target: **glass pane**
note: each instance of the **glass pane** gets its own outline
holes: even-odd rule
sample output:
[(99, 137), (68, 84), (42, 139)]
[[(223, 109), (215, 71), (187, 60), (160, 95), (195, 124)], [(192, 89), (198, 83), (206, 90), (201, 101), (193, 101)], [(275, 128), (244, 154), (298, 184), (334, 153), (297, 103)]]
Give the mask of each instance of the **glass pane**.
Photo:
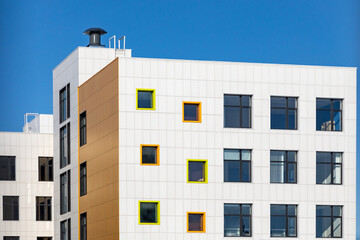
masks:
[(271, 107), (286, 108), (286, 98), (284, 97), (271, 97)]
[(241, 164), (241, 182), (250, 182), (250, 164), (251, 166), (250, 162), (244, 161), (242, 161)]
[(342, 227), (341, 222), (341, 218), (334, 218), (333, 225), (333, 237), (341, 237)]
[(225, 161), (224, 164), (224, 181), (227, 182), (240, 182), (240, 162), (238, 161)]
[(234, 215), (240, 215), (240, 205), (238, 204), (224, 204), (224, 213), (225, 215), (229, 214)]
[(329, 99), (316, 99), (316, 107), (317, 109), (321, 109), (330, 110), (331, 108), (331, 100)]
[(316, 130), (326, 131), (330, 131), (332, 130), (331, 123), (331, 111), (317, 110), (316, 115)]
[(157, 203), (149, 203), (141, 202), (140, 205), (140, 222), (143, 223), (156, 223), (157, 221)]
[(274, 237), (285, 237), (286, 235), (286, 217), (284, 216), (271, 216), (271, 236)]
[(204, 182), (205, 180), (205, 176), (204, 167), (205, 163), (204, 162), (190, 161), (189, 162), (189, 167), (188, 172), (189, 176), (188, 180), (191, 181), (197, 181)]
[(288, 220), (288, 236), (291, 237), (295, 237), (297, 233), (296, 232), (296, 217), (289, 217)]
[(149, 91), (138, 91), (138, 108), (153, 108), (152, 96), (153, 92)]
[(251, 160), (251, 151), (249, 150), (242, 150), (241, 153), (242, 153), (241, 158), (243, 160)]
[(240, 96), (234, 95), (225, 95), (224, 98), (224, 105), (229, 106), (240, 106)]
[(341, 163), (342, 161), (342, 153), (333, 153), (334, 161), (336, 163)]
[(286, 110), (284, 109), (271, 109), (271, 129), (286, 129)]
[(336, 99), (334, 99), (333, 102), (333, 109), (336, 110), (341, 110), (342, 109), (341, 104), (342, 106), (341, 102), (342, 104), (342, 100)]
[(340, 206), (333, 206), (333, 216), (340, 217), (342, 216), (342, 207)]
[(285, 167), (284, 169), (285, 164), (282, 162), (271, 162), (270, 171), (270, 182), (273, 183), (284, 183)]
[(251, 205), (249, 204), (243, 204), (242, 207), (242, 215), (251, 215)]
[(184, 120), (189, 121), (198, 121), (198, 104), (184, 104)]
[(288, 129), (297, 129), (297, 124), (296, 122), (297, 118), (296, 113), (298, 111), (294, 110), (288, 110)]
[(225, 149), (224, 152), (224, 159), (227, 160), (240, 160), (240, 152), (239, 150), (231, 149)]
[(285, 153), (286, 155), (285, 151), (270, 151), (270, 160), (273, 161), (285, 161)]
[(225, 107), (224, 110), (224, 127), (234, 127), (239, 128), (240, 126), (240, 108), (238, 107)]
[(325, 162), (330, 163), (331, 161), (331, 153), (329, 152), (316, 152), (316, 161), (319, 162)]
[(242, 219), (242, 227), (241, 236), (251, 236), (251, 220), (249, 216), (243, 216)]
[(331, 216), (331, 206), (323, 205), (319, 205), (317, 206), (316, 207), (316, 216), (318, 217)]
[(316, 183), (319, 184), (331, 184), (331, 164), (317, 164), (316, 171)]
[(202, 231), (203, 229), (202, 222), (203, 224), (203, 215), (201, 214), (189, 214), (188, 217), (188, 231)]
[(157, 162), (157, 147), (143, 146), (142, 147), (142, 163), (145, 164), (156, 164)]
[(224, 236), (229, 237), (236, 237), (240, 236), (240, 217), (238, 216), (225, 216), (224, 219)]
[(251, 104), (251, 96), (241, 96), (241, 105), (244, 106), (250, 106)]
[(242, 112), (241, 116), (242, 120), (242, 126), (240, 127), (245, 128), (250, 128), (251, 122), (251, 113), (250, 108), (242, 108)]
[(288, 179), (288, 183), (296, 183), (296, 164), (288, 164), (288, 170), (287, 168), (288, 173), (287, 171), (288, 177), (287, 175)]
[(333, 118), (334, 130), (339, 131), (343, 130), (342, 129), (341, 126), (342, 128), (342, 123), (341, 112), (334, 111), (333, 114)]
[(297, 152), (295, 151), (288, 151), (287, 154), (287, 158), (288, 162), (296, 162), (296, 156)]
[(316, 237), (323, 237), (328, 238), (326, 237), (331, 237), (331, 217), (317, 217), (316, 220)]
[(293, 98), (289, 97), (288, 100), (288, 108), (297, 108), (297, 98)]
[(337, 165), (333, 165), (333, 179), (332, 179), (334, 184), (341, 184), (341, 165), (335, 164)]
[(273, 204), (275, 205), (271, 205), (271, 215), (285, 215), (286, 213), (286, 206), (284, 205), (279, 205)]
[(288, 210), (288, 215), (291, 216), (296, 216), (296, 212), (297, 206), (295, 205), (288, 205), (287, 212)]

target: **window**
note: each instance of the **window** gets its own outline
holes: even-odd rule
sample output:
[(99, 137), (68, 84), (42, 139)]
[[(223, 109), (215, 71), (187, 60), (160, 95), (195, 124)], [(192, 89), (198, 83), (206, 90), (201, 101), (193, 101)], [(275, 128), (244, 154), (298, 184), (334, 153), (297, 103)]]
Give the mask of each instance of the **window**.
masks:
[(271, 220), (270, 218), (271, 224), (271, 237), (297, 237), (297, 206), (295, 205), (279, 205), (275, 204), (277, 205), (271, 205)]
[(0, 156), (0, 181), (15, 181), (15, 156)]
[(60, 214), (63, 214), (70, 211), (71, 209), (70, 205), (71, 201), (70, 192), (71, 194), (70, 187), (70, 170), (60, 175)]
[(86, 195), (87, 193), (87, 166), (85, 161), (84, 163), (80, 164), (80, 196)]
[(342, 100), (340, 99), (327, 99), (317, 98), (316, 101), (316, 130), (321, 131), (342, 131)]
[(71, 219), (67, 219), (65, 220), (60, 222), (60, 240), (71, 240)]
[(208, 161), (206, 160), (189, 159), (188, 161), (187, 159), (187, 168), (188, 172), (187, 177), (187, 182), (190, 183), (207, 183), (208, 181), (207, 171), (208, 165)]
[(52, 237), (37, 237), (37, 240), (52, 240)]
[(86, 111), (84, 111), (84, 112), (80, 114), (80, 146), (82, 146), (86, 144), (87, 138), (86, 120)]
[(183, 102), (183, 122), (201, 123), (201, 102)]
[(228, 149), (224, 149), (224, 182), (251, 182), (251, 150)]
[(36, 220), (39, 221), (51, 221), (52, 217), (52, 202), (51, 204), (52, 198), (50, 197), (36, 197)]
[(155, 89), (136, 89), (136, 109), (139, 110), (155, 110)]
[(60, 131), (60, 168), (62, 168), (70, 164), (70, 125), (68, 122), (68, 124), (61, 128)]
[(205, 212), (188, 212), (187, 215), (187, 232), (200, 233), (204, 233), (206, 229), (205, 216)]
[(317, 205), (316, 208), (316, 237), (319, 238), (341, 238), (342, 236), (342, 206), (319, 205)]
[(141, 160), (140, 164), (143, 165), (158, 165), (160, 164), (159, 149), (159, 145), (153, 145), (145, 144), (141, 144), (140, 149), (140, 158)]
[(316, 152), (316, 183), (319, 184), (342, 184), (342, 153), (330, 152)]
[(158, 225), (160, 224), (160, 202), (158, 201), (139, 201), (139, 224)]
[(18, 240), (21, 239), (17, 236), (5, 236), (4, 235), (3, 240)]
[(80, 240), (87, 240), (87, 213), (85, 212), (80, 215)]
[(297, 181), (297, 159), (296, 161), (297, 155), (296, 157), (297, 153), (296, 151), (283, 151), (271, 150), (270, 153), (270, 182), (273, 183), (296, 183)]
[(38, 175), (39, 181), (53, 181), (53, 157), (39, 157), (39, 164)]
[(60, 90), (59, 95), (59, 109), (60, 123), (61, 123), (70, 117), (70, 84), (66, 84), (68, 85), (66, 86)]
[(295, 97), (271, 97), (271, 129), (285, 129), (296, 130), (297, 128), (297, 98)]
[(19, 197), (17, 196), (3, 196), (3, 220), (19, 220)]
[(251, 204), (224, 204), (224, 236), (227, 237), (251, 237)]
[(251, 96), (245, 95), (224, 95), (224, 127), (227, 128), (251, 128)]

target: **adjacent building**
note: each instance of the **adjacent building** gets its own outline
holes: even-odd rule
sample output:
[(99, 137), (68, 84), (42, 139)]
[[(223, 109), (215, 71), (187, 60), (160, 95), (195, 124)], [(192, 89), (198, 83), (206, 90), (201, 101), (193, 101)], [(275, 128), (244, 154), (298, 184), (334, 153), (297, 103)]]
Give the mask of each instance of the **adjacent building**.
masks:
[(53, 122), (52, 115), (40, 114), (35, 114), (33, 119), (29, 122), (25, 121), (24, 132), (0, 132), (0, 239), (5, 240), (49, 240), (53, 239), (54, 232), (53, 191), (53, 141), (52, 126)]
[(74, 239), (210, 239), (274, 239), (286, 237), (293, 239), (337, 238), (355, 239), (356, 187), (356, 68), (183, 60), (140, 58), (131, 57), (131, 50), (101, 47), (99, 39), (105, 31), (98, 29), (89, 29), (90, 43), (87, 47), (79, 47), (53, 70), (54, 138), (54, 232), (55, 239), (67, 240)]

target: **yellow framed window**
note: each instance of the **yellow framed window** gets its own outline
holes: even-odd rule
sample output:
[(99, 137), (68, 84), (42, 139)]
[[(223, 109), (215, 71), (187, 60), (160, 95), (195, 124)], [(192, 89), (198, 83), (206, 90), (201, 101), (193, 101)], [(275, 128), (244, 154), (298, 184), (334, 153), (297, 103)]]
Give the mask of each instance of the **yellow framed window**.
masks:
[(159, 147), (160, 149), (159, 145), (145, 144), (141, 144), (140, 147), (140, 164), (142, 165), (146, 165), (155, 166), (160, 164)]
[(183, 105), (183, 122), (201, 123), (201, 102), (185, 102), (184, 100)]
[(155, 110), (155, 89), (136, 89), (136, 109), (139, 110)]
[(190, 183), (207, 183), (208, 181), (208, 169), (207, 171), (208, 165), (208, 160), (194, 159), (188, 159), (187, 162), (187, 182)]
[(140, 225), (159, 225), (160, 223), (160, 201), (139, 201), (139, 207), (138, 205), (139, 211), (139, 218), (138, 220)]
[(206, 222), (205, 217), (206, 219), (206, 213), (204, 212), (187, 212), (187, 232), (192, 233), (205, 233), (206, 229)]

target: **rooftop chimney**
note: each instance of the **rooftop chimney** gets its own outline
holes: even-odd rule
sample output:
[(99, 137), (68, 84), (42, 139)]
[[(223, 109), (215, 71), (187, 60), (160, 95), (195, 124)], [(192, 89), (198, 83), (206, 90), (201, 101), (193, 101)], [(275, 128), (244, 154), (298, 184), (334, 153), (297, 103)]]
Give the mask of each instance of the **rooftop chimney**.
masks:
[(101, 45), (101, 35), (103, 35), (107, 33), (106, 31), (100, 28), (89, 28), (83, 32), (84, 34), (89, 35), (89, 45), (87, 45), (87, 47), (92, 46), (99, 46), (103, 47), (105, 45)]

